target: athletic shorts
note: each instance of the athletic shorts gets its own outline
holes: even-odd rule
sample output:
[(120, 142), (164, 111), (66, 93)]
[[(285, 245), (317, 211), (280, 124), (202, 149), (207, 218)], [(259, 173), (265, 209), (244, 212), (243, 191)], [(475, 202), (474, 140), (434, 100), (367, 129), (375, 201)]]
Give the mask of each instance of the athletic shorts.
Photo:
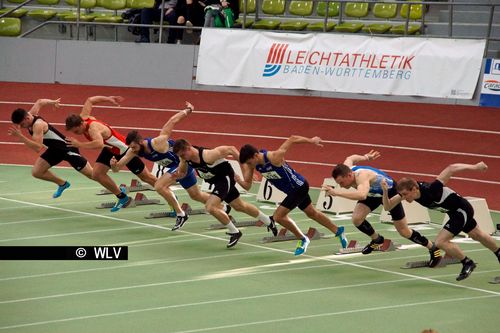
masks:
[(56, 165), (62, 162), (63, 160), (68, 162), (72, 167), (78, 171), (82, 170), (87, 164), (87, 160), (79, 154), (79, 150), (75, 148), (70, 148), (67, 150), (63, 150), (49, 147), (44, 153), (42, 153), (40, 157), (46, 161), (51, 167)]
[(449, 221), (445, 224), (443, 228), (451, 233), (456, 236), (462, 231), (468, 233), (474, 229), (478, 225), (474, 217), (474, 210), (470, 203), (465, 199), (463, 199), (461, 207), (454, 211), (446, 212), (449, 217)]
[(302, 210), (306, 209), (312, 201), (309, 195), (309, 185), (307, 181), (304, 181), (304, 184), (300, 187), (294, 190), (293, 192), (287, 193), (287, 195), (280, 205), (290, 210), (292, 210), (297, 207)]
[[(193, 186), (197, 184), (197, 180), (195, 171), (192, 167), (188, 165), (187, 173), (185, 177), (176, 179), (176, 180), (184, 189), (188, 189)], [(177, 169), (177, 167), (170, 169), (167, 172), (171, 174), (175, 172)]]
[(236, 187), (236, 183), (234, 179), (234, 175), (227, 175), (223, 177), (216, 177), (216, 179), (208, 181), (206, 181), (214, 187), (211, 193), (227, 203), (231, 203), (232, 201), (236, 199), (240, 196), (239, 192)]
[[(365, 205), (369, 207), (370, 211), (372, 211), (379, 207), (382, 203), (382, 197), (370, 197), (370, 196), (363, 200), (357, 202)], [(405, 216), (404, 210), (402, 204), (400, 203), (393, 208), (393, 209), (389, 211), (393, 221), (397, 221), (402, 220)], [(396, 185), (394, 181), (394, 186), (390, 189), (389, 189), (388, 193), (389, 199), (397, 194)]]
[[(113, 156), (118, 160), (120, 160), (124, 155), (125, 154), (119, 155), (115, 155), (107, 148), (103, 148), (101, 152), (97, 158), (96, 162), (99, 163), (103, 164), (111, 168), (110, 161)], [(137, 175), (138, 174), (139, 174), (144, 170), (145, 166), (141, 159), (138, 157), (134, 157), (130, 162), (126, 164), (127, 168), (133, 173)]]

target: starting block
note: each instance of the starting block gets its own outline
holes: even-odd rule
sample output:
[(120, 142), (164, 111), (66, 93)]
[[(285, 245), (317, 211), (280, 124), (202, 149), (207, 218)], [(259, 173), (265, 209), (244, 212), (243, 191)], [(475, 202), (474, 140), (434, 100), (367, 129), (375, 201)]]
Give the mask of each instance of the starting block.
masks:
[[(281, 228), (279, 231), (277, 236), (272, 236), (264, 237), (262, 240), (263, 243), (276, 242), (292, 240), (297, 240), (296, 236), (292, 234), (289, 230), (285, 228)], [(316, 240), (322, 238), (323, 238), (324, 234), (318, 232), (318, 230), (314, 228), (310, 227), (306, 235), (310, 240)]]
[[(237, 228), (244, 227), (256, 226), (258, 227), (265, 226), (265, 225), (262, 221), (258, 220), (242, 221), (236, 221), (230, 214), (229, 216), (231, 221)], [(220, 223), (216, 224), (212, 224), (207, 228), (210, 230), (226, 229), (226, 226)]]
[[(150, 190), (154, 190), (152, 186), (148, 184), (142, 184), (139, 180), (135, 179), (131, 180), (131, 186), (127, 186), (124, 184), (119, 185), (120, 189), (124, 188), (126, 193), (142, 191)], [(101, 191), (96, 194), (98, 195), (102, 195), (111, 194), (111, 192), (110, 191), (106, 189), (102, 189)]]
[[(361, 252), (364, 247), (364, 246), (359, 245), (357, 241), (355, 240), (351, 240), (348, 245), (347, 248), (340, 248), (338, 253), (336, 254), (344, 254), (361, 253)], [(397, 250), (399, 247), (399, 245), (397, 245), (391, 240), (386, 238), (385, 240), (384, 238), (384, 243), (376, 250), (374, 251), (383, 251), (381, 252), (393, 251)]]
[[(429, 261), (430, 260), (426, 260), (422, 261), (408, 262), (403, 266), (400, 267), (403, 269), (408, 269), (417, 268), (428, 267)], [(439, 263), (436, 267), (444, 267), (447, 265), (460, 263), (460, 260), (454, 258), (449, 255), (445, 254)]]
[(500, 284), (500, 276), (496, 276), (498, 277), (494, 277), (493, 280), (492, 280), (488, 283), (493, 284)]
[[(204, 208), (194, 209), (187, 203), (183, 203), (181, 206), (182, 210), (186, 212), (188, 215), (192, 215), (207, 214), (206, 210)], [(170, 217), (175, 217), (177, 216), (176, 212), (172, 210), (172, 211), (155, 212), (151, 213), (149, 214), (151, 215), (144, 217), (147, 219), (159, 218)]]
[[(142, 193), (137, 193), (135, 197), (135, 198), (132, 199), (130, 203), (126, 208), (130, 208), (142, 205), (144, 205), (161, 204), (159, 199), (149, 199)], [(95, 208), (99, 208), (97, 209), (112, 208), (115, 204), (115, 202), (105, 202)]]

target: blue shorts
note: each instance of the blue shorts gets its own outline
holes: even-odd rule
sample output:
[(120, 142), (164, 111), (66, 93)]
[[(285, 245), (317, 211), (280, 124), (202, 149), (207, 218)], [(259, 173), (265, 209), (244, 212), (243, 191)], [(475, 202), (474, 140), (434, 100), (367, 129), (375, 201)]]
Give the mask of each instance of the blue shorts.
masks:
[[(197, 180), (196, 175), (194, 169), (190, 166), (188, 166), (187, 173), (185, 177), (177, 179), (175, 180), (185, 189), (187, 189), (197, 184)], [(178, 168), (173, 168), (168, 171), (170, 173), (174, 173), (177, 169)]]

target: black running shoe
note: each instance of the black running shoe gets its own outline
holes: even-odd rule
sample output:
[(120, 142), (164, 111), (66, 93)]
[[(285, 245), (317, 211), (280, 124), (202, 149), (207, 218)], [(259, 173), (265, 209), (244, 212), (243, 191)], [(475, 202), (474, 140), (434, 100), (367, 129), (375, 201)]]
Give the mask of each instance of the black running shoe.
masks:
[(430, 258), (428, 265), (428, 267), (433, 268), (437, 266), (440, 262), (442, 258), (441, 254), (440, 249), (433, 245), (433, 247), (429, 250)]
[(465, 264), (464, 262), (462, 269), (460, 273), (457, 277), (456, 280), (459, 281), (463, 280), (469, 277), (473, 271), (476, 267), (476, 265), (473, 261), (469, 259)]
[(276, 224), (272, 216), (269, 216), (271, 222), (270, 225), (267, 226), (267, 231), (271, 231), (273, 235), (274, 236), (276, 237), (278, 233), (278, 228), (277, 230)]
[(177, 216), (175, 225), (174, 226), (171, 230), (174, 231), (180, 229), (185, 224), (189, 217), (190, 216), (186, 213), (185, 212), (185, 216)]
[(384, 242), (384, 238), (383, 236), (379, 236), (376, 240), (373, 240), (361, 250), (362, 254), (369, 254), (374, 250), (378, 249)]
[(230, 236), (230, 239), (227, 245), (227, 248), (230, 248), (236, 245), (239, 240), (242, 236), (241, 230), (236, 233), (225, 233)]

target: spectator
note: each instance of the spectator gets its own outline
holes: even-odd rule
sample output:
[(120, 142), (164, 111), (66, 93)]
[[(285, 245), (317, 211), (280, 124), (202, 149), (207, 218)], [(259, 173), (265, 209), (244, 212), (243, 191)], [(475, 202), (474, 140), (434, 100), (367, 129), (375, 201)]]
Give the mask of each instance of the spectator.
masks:
[[(230, 28), (234, 25), (235, 15), (231, 7), (229, 2), (225, 0), (205, 0), (205, 14), (204, 27), (225, 27)], [(232, 1), (235, 2), (239, 2), (236, 0)]]
[[(159, 22), (161, 18), (161, 8), (160, 8), (162, 1), (160, 0), (155, 0), (155, 6), (152, 8), (145, 8), (141, 10), (141, 24), (152, 24), (154, 21)], [(164, 0), (164, 21), (168, 22), (169, 26), (177, 26), (177, 16), (175, 8), (178, 0)], [(141, 33), (140, 37), (135, 42), (142, 43), (150, 43), (150, 29), (147, 27), (141, 27)], [(178, 39), (180, 29), (174, 29), (169, 29), (167, 43), (171, 44), (175, 44)]]

